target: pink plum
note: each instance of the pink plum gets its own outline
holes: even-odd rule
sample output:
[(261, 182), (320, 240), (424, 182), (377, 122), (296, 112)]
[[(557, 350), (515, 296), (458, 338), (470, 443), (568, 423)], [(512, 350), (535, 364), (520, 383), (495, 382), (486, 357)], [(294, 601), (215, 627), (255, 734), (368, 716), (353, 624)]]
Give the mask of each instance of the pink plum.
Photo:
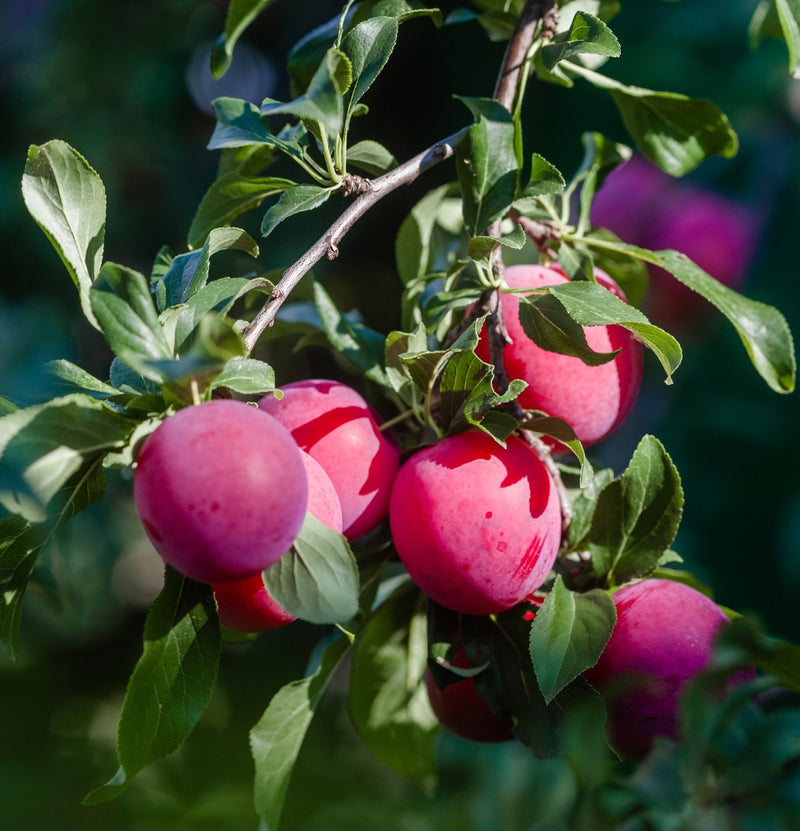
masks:
[(445, 607), (468, 614), (483, 615), (507, 610), (528, 596), (544, 582), (554, 562), (561, 537), (561, 511), (555, 484), (544, 463), (524, 441), (512, 436), (504, 448), (483, 432), (467, 431), (442, 440), (415, 453), (401, 466), (392, 491), (390, 506), (390, 528), (397, 551), (412, 579), (427, 595)]
[(316, 460), (330, 477), (340, 499), (343, 518), (343, 534), (352, 540), (373, 530), (386, 518), (390, 490), (399, 465), (399, 450), (380, 432), (372, 410), (358, 392), (346, 385), (332, 380), (311, 379), (288, 384), (281, 388), (284, 397), (267, 396), (259, 401), (259, 407), (282, 423), (291, 433), (298, 445)]
[[(468, 740), (479, 742), (503, 742), (513, 739), (512, 723), (496, 716), (479, 693), (474, 678), (470, 677), (459, 680), (439, 690), (429, 670), (425, 672), (425, 683), (432, 710), (441, 724), (452, 733)], [(453, 666), (466, 669), (470, 665), (463, 647), (452, 661)]]
[(294, 540), (302, 523), (308, 499), (308, 480), (300, 451), (288, 431), (281, 424), (256, 408), (234, 400), (214, 400), (181, 410), (166, 419), (146, 440), (137, 459), (134, 480), (134, 502), (147, 535), (165, 562), (192, 579), (204, 582), (220, 582), (241, 579), (260, 572), (279, 559)]
[[(583, 327), (588, 346), (596, 352), (620, 351), (612, 361), (596, 366), (588, 366), (580, 358), (548, 351), (539, 347), (525, 334), (519, 319), (519, 299), (515, 294), (504, 293), (501, 301), (505, 323), (511, 342), (503, 351), (504, 364), (510, 378), (525, 380), (529, 385), (517, 399), (523, 408), (539, 410), (568, 422), (585, 447), (594, 444), (609, 435), (625, 418), (634, 404), (641, 382), (643, 362), (642, 347), (627, 330), (619, 325)], [(559, 267), (535, 264), (511, 266), (505, 270), (505, 278), (510, 288), (535, 288), (566, 283), (570, 281)], [(624, 294), (609, 275), (597, 268), (595, 274), (599, 284), (624, 300)], [(485, 361), (490, 362), (488, 342), (484, 333), (475, 352)]]
[[(270, 596), (264, 584), (263, 575), (259, 573), (240, 581), (214, 584), (214, 591), (217, 602), (220, 622), (228, 628), (236, 631), (253, 633), (269, 631), (283, 626), (295, 620), (295, 616), (289, 614)], [(331, 481), (319, 463), (306, 453), (301, 451), (308, 478), (308, 498), (307, 511), (330, 528), (340, 533), (342, 529), (342, 513), (338, 497)]]
[(639, 762), (648, 754), (657, 736), (676, 737), (678, 730), (678, 708), (680, 695), (687, 682), (705, 668), (709, 662), (717, 633), (728, 621), (727, 616), (710, 598), (688, 585), (670, 580), (651, 578), (625, 586), (612, 594), (618, 617), (610, 639), (596, 665), (584, 674), (585, 678), (609, 699), (609, 728), (611, 745), (622, 754)]

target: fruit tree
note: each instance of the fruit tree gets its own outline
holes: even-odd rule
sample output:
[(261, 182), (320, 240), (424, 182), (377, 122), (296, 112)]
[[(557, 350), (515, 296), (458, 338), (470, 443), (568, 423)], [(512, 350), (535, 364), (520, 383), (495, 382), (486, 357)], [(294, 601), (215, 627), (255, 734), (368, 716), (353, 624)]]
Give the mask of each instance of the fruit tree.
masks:
[[(100, 375), (64, 358), (48, 366), (65, 391), (31, 404), (0, 397), (0, 637), (9, 656), (24, 661), (25, 593), (44, 585), (37, 565), (75, 516), (101, 503), (111, 481), (136, 512), (134, 530), (163, 578), (143, 623), (143, 646), (120, 693), (114, 769), (76, 795), (88, 812), (120, 799), (177, 751), (189, 756), (196, 731), (214, 712), (215, 689), (228, 661), (256, 673), (255, 651), (263, 641), (312, 642), (302, 671), (265, 697), (249, 731), (255, 827), (274, 830), (293, 821), (284, 807), (295, 770), (319, 723), (346, 715), (350, 729), (384, 767), (435, 792), (438, 740), (461, 742), (463, 755), (495, 743), (556, 764), (568, 786), (558, 828), (761, 828), (774, 815), (788, 828), (798, 824), (800, 649), (725, 602), (682, 559), (677, 541), (685, 489), (665, 443), (641, 426), (655, 382), (669, 394), (682, 383), (683, 348), (669, 327), (683, 304), (702, 303), (733, 329), (741, 348), (729, 357), (769, 397), (793, 392), (796, 368), (792, 334), (781, 310), (741, 293), (741, 272), (720, 251), (751, 252), (749, 213), (737, 212), (739, 249), (704, 225), (719, 203), (676, 182), (704, 164), (724, 164), (737, 153), (738, 136), (723, 110), (706, 98), (618, 81), (613, 64), (626, 48), (613, 31), (621, 3), (604, 0), (483, 0), (435, 5), (419, 0), (346, 0), (332, 16), (310, 1), (231, 0), (206, 65), (217, 79), (227, 75), (251, 34), (285, 6), (306, 32), (284, 56), (286, 82), (267, 97), (216, 96), (207, 146), (219, 163), (195, 209), (182, 250), (149, 250), (150, 272), (106, 258), (106, 188), (88, 157), (59, 137), (31, 146), (21, 165), (23, 203), (59, 256), (77, 292), (86, 328), (108, 345), (109, 365)], [(487, 47), (479, 62), (492, 63), (493, 87), (448, 89), (459, 115), (445, 131), (400, 160), (372, 124), (394, 111), (384, 83), (401, 44), (424, 28), (429, 38), (469, 36), (469, 45), (446, 60), (467, 67), (475, 42)], [(547, 113), (547, 129), (579, 159), (572, 168), (549, 161), (536, 99), (555, 91), (564, 108), (579, 89), (617, 115), (620, 140)], [(380, 266), (390, 274), (388, 291), (350, 242), (356, 227), (405, 199)], [(755, 40), (772, 33), (786, 40), (792, 72), (798, 71), (800, 8), (784, 0), (763, 0), (750, 27)], [(402, 123), (396, 129), (424, 136), (425, 124)], [(353, 275), (345, 290), (330, 264)], [(635, 190), (647, 200), (626, 213)]]

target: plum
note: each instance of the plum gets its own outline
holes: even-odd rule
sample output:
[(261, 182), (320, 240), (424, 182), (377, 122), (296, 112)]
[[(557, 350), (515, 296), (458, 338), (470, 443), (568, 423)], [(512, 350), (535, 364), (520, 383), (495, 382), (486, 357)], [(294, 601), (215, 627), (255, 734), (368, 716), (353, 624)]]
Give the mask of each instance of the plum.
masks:
[(235, 400), (213, 400), (183, 409), (165, 419), (145, 441), (136, 461), (134, 477), (134, 501), (145, 531), (164, 561), (191, 579), (210, 583), (241, 579), (263, 571), (283, 555), (295, 539), (304, 518), (308, 497), (308, 480), (301, 453), (288, 431), (277, 421), (255, 407)]
[(468, 430), (416, 451), (399, 469), (392, 491), (390, 505), (390, 527), (396, 549), (410, 576), (426, 594), (445, 607), (468, 614), (481, 615), (507, 610), (528, 596), (544, 582), (554, 562), (561, 537), (561, 511), (555, 483), (541, 458), (521, 439), (512, 435), (504, 448), (486, 433)]
[(374, 413), (359, 393), (347, 385), (333, 380), (310, 379), (287, 384), (281, 388), (284, 397), (267, 396), (261, 399), (259, 407), (282, 423), (291, 433), (298, 445), (318, 462), (329, 476), (338, 494), (342, 510), (344, 536), (352, 540), (373, 530), (386, 518), (391, 487), (399, 465), (399, 449), (380, 432)]

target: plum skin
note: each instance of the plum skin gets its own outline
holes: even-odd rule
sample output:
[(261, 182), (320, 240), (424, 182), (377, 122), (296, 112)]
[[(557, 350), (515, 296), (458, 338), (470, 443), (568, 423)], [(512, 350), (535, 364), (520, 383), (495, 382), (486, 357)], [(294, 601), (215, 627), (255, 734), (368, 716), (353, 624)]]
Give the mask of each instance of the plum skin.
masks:
[[(213, 584), (220, 623), (228, 629), (248, 633), (260, 633), (280, 628), (296, 620), (296, 616), (290, 614), (271, 597), (265, 586), (262, 572), (238, 581)], [(300, 451), (308, 478), (308, 494), (307, 511), (324, 524), (339, 534), (342, 530), (342, 513), (338, 497), (331, 481), (319, 463), (304, 451)]]
[[(539, 410), (568, 422), (584, 446), (590, 446), (600, 441), (618, 427), (633, 407), (640, 387), (643, 365), (642, 347), (629, 332), (619, 325), (583, 327), (588, 346), (596, 352), (620, 351), (612, 361), (596, 366), (588, 366), (580, 358), (548, 351), (539, 347), (525, 334), (519, 319), (519, 296), (503, 292), (501, 300), (505, 325), (511, 341), (503, 351), (504, 364), (509, 377), (526, 381), (528, 386), (517, 399), (524, 409)], [(505, 269), (505, 279), (510, 288), (534, 288), (566, 283), (570, 281), (559, 267), (534, 264), (511, 266)], [(612, 278), (600, 269), (594, 269), (597, 282), (624, 300), (624, 295)], [(490, 363), (487, 337), (483, 332), (475, 353), (483, 360)]]
[(545, 581), (555, 560), (561, 537), (561, 511), (555, 483), (543, 462), (525, 442), (512, 435), (504, 448), (484, 432), (466, 431), (419, 450), (402, 465), (395, 480), (390, 503), (390, 527), (396, 550), (413, 581), (433, 600), (452, 610), (475, 615), (486, 615), (509, 609), (536, 590)]
[[(468, 740), (487, 743), (508, 741), (514, 738), (511, 722), (500, 718), (495, 714), (481, 696), (474, 679), (470, 676), (454, 682), (441, 689), (437, 687), (429, 669), (425, 672), (425, 684), (432, 710), (441, 724), (452, 733)], [(469, 668), (469, 663), (463, 646), (452, 661), (452, 665), (461, 668)]]
[(319, 462), (332, 481), (340, 500), (343, 518), (343, 533), (351, 541), (375, 529), (386, 518), (391, 487), (399, 465), (399, 450), (379, 431), (377, 421), (367, 403), (356, 390), (340, 382), (322, 379), (309, 379), (287, 384), (280, 389), (284, 397), (265, 396), (257, 406), (278, 420), (289, 430), (299, 447)]
[(678, 712), (680, 695), (686, 683), (708, 666), (717, 632), (730, 620), (710, 598), (686, 584), (660, 578), (648, 578), (617, 590), (612, 596), (617, 612), (617, 620), (610, 639), (596, 665), (583, 676), (606, 697), (609, 704), (609, 731), (612, 746), (623, 755), (637, 761), (645, 759), (658, 735), (675, 739), (678, 734)]
[(295, 539), (302, 523), (308, 498), (307, 476), (299, 449), (285, 427), (256, 408), (234, 400), (213, 400), (183, 409), (165, 419), (145, 441), (137, 458), (134, 476), (134, 502), (146, 533), (164, 561), (191, 579), (208, 583), (238, 580), (261, 572), (282, 556)]

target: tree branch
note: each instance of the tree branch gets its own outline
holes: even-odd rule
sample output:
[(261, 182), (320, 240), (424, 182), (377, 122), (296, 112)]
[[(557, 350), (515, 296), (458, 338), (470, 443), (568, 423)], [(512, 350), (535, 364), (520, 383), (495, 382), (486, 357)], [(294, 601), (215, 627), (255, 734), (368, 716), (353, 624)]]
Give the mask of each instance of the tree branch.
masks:
[(357, 221), (381, 199), (395, 189), (413, 182), (425, 171), (454, 155), (457, 143), (466, 130), (465, 128), (433, 145), (399, 166), (361, 186), (362, 192), (317, 241), (292, 265), (285, 271), (264, 305), (243, 331), (244, 342), (248, 350), (252, 350), (263, 331), (273, 323), (279, 309), (305, 274), (324, 257), (335, 260), (340, 242)]

